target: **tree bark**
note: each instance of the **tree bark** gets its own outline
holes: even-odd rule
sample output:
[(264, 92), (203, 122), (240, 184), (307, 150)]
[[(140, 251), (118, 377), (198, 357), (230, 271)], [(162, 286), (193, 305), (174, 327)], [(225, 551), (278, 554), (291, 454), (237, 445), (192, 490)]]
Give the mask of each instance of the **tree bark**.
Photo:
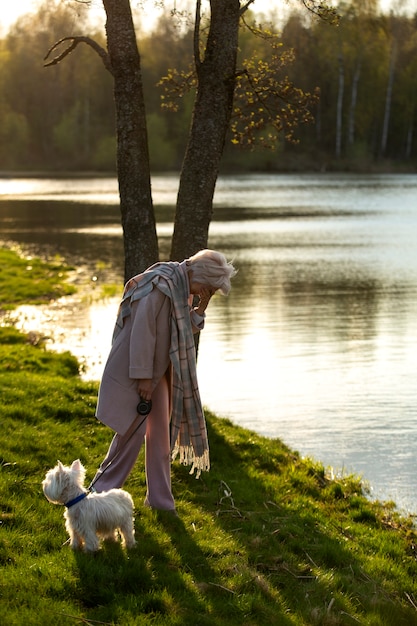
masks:
[(180, 261), (208, 245), (208, 234), (212, 213), (213, 198), (222, 154), (233, 108), (240, 9), (239, 0), (210, 0), (211, 14), (210, 26), (205, 49), (204, 60), (200, 59), (199, 46), (200, 0), (197, 0), (195, 32), (195, 59), (197, 75), (197, 91), (188, 143), (181, 171), (171, 251), (171, 259)]
[(147, 131), (139, 50), (137, 45), (130, 4), (129, 0), (103, 0), (107, 18), (106, 24), (107, 44), (114, 82), (114, 94), (116, 113), (117, 151), (117, 168), (119, 188), (121, 217), (123, 231), (125, 254), (125, 281), (158, 260), (158, 245), (152, 199)]

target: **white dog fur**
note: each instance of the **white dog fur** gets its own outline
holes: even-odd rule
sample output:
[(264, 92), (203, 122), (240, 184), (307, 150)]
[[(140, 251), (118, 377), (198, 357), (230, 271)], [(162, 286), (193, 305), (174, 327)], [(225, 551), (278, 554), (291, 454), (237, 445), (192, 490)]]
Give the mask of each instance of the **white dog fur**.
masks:
[[(116, 540), (119, 530), (124, 545), (128, 548), (135, 546), (133, 508), (133, 500), (129, 493), (121, 489), (114, 489), (100, 493), (91, 493), (84, 487), (85, 469), (79, 460), (75, 460), (70, 467), (64, 466), (59, 460), (56, 467), (48, 471), (42, 483), (43, 491), (46, 497), (51, 503), (65, 505), (70, 504), (63, 515), (66, 521), (65, 527), (70, 537), (70, 545), (72, 549), (77, 550), (82, 549), (87, 552), (93, 552), (98, 550), (100, 546), (100, 539), (107, 539)], [(74, 504), (70, 502), (86, 493), (84, 498)]]

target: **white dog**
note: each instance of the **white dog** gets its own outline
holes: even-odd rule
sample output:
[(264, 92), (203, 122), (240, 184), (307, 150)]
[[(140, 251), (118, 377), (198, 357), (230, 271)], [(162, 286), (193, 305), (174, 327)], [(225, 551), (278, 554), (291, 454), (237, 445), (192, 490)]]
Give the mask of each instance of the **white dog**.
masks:
[(59, 460), (56, 467), (48, 471), (42, 483), (43, 491), (47, 499), (52, 503), (64, 505), (66, 509), (64, 514), (66, 529), (70, 537), (70, 545), (73, 550), (83, 549), (87, 552), (98, 551), (100, 544), (99, 538), (116, 540), (117, 536), (116, 531), (120, 532), (124, 545), (128, 548), (135, 546), (133, 508), (133, 500), (129, 493), (121, 489), (113, 489), (109, 491), (100, 493), (91, 493), (84, 487), (85, 469), (79, 460), (75, 460), (70, 467), (64, 466)]

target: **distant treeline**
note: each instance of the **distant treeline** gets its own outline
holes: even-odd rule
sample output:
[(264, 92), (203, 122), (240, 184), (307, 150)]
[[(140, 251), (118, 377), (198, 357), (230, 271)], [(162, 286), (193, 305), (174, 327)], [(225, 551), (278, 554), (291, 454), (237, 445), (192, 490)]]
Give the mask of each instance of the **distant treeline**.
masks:
[[(306, 11), (292, 13), (279, 28), (283, 52), (294, 49), (294, 60), (281, 70), (295, 85), (308, 92), (319, 89), (320, 97), (313, 110), (314, 123), (301, 125), (296, 131), (297, 144), (286, 143), (283, 137), (273, 149), (258, 148), (245, 150), (228, 142), (223, 159), (224, 170), (274, 170), (399, 168), (413, 170), (417, 164), (417, 16), (384, 15), (376, 10), (376, 2), (353, 0), (340, 8), (341, 19), (338, 27), (315, 19)], [(88, 45), (81, 45), (61, 63), (45, 69), (43, 59), (53, 44), (64, 36), (87, 35), (106, 48), (104, 29), (92, 26), (81, 15), (74, 21), (74, 13), (62, 2), (51, 11), (45, 4), (35, 16), (21, 18), (0, 42), (0, 170), (45, 171), (115, 171), (116, 149), (112, 78), (95, 52)], [(184, 73), (192, 67), (193, 36), (192, 25), (178, 27), (178, 22), (167, 12), (151, 32), (138, 34), (145, 94), (152, 168), (157, 171), (180, 169), (187, 140), (194, 95), (192, 91), (181, 96), (177, 112), (161, 107), (162, 88), (157, 83), (173, 68)], [(240, 39), (240, 53), (242, 60), (254, 54), (267, 62), (272, 54), (268, 36), (260, 37), (242, 24)], [(264, 19), (262, 27), (278, 32), (277, 25), (270, 27), (271, 19)]]

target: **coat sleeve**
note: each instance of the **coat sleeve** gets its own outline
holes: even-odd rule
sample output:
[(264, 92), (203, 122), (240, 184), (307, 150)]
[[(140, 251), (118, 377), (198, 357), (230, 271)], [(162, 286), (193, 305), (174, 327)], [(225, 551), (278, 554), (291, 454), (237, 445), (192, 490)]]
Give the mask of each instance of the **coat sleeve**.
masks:
[(170, 330), (170, 299), (155, 287), (149, 294), (132, 304), (132, 324), (129, 349), (129, 377), (133, 379), (154, 378), (155, 370), (165, 371), (169, 364)]
[(192, 328), (194, 334), (202, 330), (203, 330), (205, 323), (205, 314), (201, 315), (197, 314), (192, 308), (190, 311), (190, 316), (191, 320)]

